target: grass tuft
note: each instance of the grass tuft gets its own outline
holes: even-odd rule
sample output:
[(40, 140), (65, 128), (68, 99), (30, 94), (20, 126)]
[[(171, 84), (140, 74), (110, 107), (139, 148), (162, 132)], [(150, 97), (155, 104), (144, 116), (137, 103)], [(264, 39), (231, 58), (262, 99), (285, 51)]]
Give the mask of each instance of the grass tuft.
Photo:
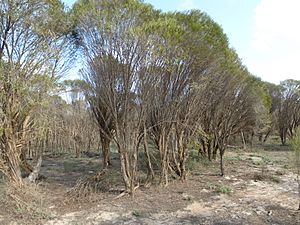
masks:
[(134, 210), (132, 213), (133, 216), (141, 218), (142, 217), (144, 217), (144, 215), (141, 211), (137, 210)]
[(228, 187), (230, 186), (215, 184), (210, 184), (208, 188), (209, 189), (217, 193), (224, 194), (229, 194), (233, 192), (232, 188)]

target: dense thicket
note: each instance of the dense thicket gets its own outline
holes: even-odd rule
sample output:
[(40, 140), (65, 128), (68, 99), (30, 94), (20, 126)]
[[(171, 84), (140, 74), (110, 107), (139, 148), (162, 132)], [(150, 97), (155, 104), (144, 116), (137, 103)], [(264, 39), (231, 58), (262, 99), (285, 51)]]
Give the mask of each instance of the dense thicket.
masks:
[[(228, 145), (241, 137), (243, 144), (252, 143), (253, 138), (257, 136), (260, 141), (266, 141), (270, 134), (279, 134), (283, 144), (294, 135), (295, 131), (300, 125), (300, 81), (289, 80), (282, 82), (279, 86), (263, 82), (249, 73), (233, 49), (229, 47), (227, 38), (220, 26), (213, 21), (208, 15), (198, 10), (183, 12), (163, 13), (149, 5), (137, 0), (79, 0), (68, 13), (59, 1), (44, 0), (8, 1), (1, 1), (0, 68), (0, 170), (11, 181), (22, 183), (21, 168), (28, 174), (32, 172), (32, 167), (26, 162), (26, 157), (51, 151), (74, 152), (76, 157), (80, 157), (81, 152), (99, 148), (101, 142), (104, 169), (108, 168), (110, 164), (109, 152), (111, 144), (115, 145), (119, 156), (122, 174), (126, 191), (131, 194), (139, 184), (141, 165), (147, 167), (147, 183), (158, 177), (161, 184), (167, 185), (171, 174), (182, 180), (187, 179), (186, 163), (191, 149), (196, 149), (200, 156), (213, 160), (219, 159), (221, 175), (224, 174), (223, 156)], [(84, 65), (81, 71), (82, 80), (68, 80), (58, 85), (58, 76), (65, 63), (72, 57), (68, 53), (75, 47)], [(61, 92), (68, 92), (71, 99), (62, 99)], [(141, 153), (145, 162), (141, 162)]]
[[(149, 178), (153, 178), (154, 174), (149, 156), (148, 145), (153, 145), (157, 152), (155, 161), (159, 162), (159, 175), (161, 184), (168, 184), (168, 172), (174, 172), (182, 179), (186, 179), (186, 170), (185, 166), (188, 155), (188, 148), (195, 139), (202, 143), (201, 153), (210, 159), (215, 158), (218, 151), (221, 159), (221, 173), (224, 174), (223, 161), (223, 156), (230, 137), (243, 131), (251, 130), (256, 126), (260, 113), (258, 109), (264, 107), (264, 103), (260, 98), (260, 87), (254, 84), (250, 75), (233, 50), (229, 48), (227, 39), (221, 28), (202, 12), (195, 10), (184, 13), (162, 13), (141, 2), (124, 0), (121, 5), (119, 1), (82, 1), (76, 4), (74, 9), (77, 21), (77, 37), (86, 61), (86, 65), (82, 74), (88, 85), (86, 91), (86, 97), (97, 119), (102, 140), (113, 141), (117, 146), (121, 161), (121, 168), (125, 184), (126, 190), (132, 192), (138, 183), (138, 153), (143, 145), (147, 161)], [(101, 144), (106, 147), (105, 142)], [(108, 151), (104, 149), (105, 155)]]

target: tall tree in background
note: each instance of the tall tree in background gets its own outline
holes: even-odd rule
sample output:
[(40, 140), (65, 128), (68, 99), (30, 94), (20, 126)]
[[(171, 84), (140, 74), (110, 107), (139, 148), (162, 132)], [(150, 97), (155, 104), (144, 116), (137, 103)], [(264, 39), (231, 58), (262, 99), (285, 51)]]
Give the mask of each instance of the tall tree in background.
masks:
[(292, 138), (296, 130), (300, 125), (300, 81), (292, 80), (286, 80), (280, 83), (280, 91), (281, 96), (280, 103), (278, 107), (277, 121), (278, 125), (279, 133), (281, 141), (284, 146), (288, 137)]
[(259, 97), (255, 94), (255, 90), (249, 81), (250, 79), (250, 75), (246, 69), (242, 65), (234, 51), (228, 49), (228, 54), (222, 61), (219, 68), (215, 67), (215, 72), (208, 77), (207, 78), (208, 82), (205, 86), (203, 93), (204, 98), (203, 109), (203, 116), (202, 121), (203, 131), (207, 134), (201, 139), (202, 149), (209, 159), (216, 159), (217, 154), (219, 151), (220, 159), (220, 164), (221, 174), (224, 175), (223, 156), (228, 144), (229, 140), (233, 135), (240, 134), (241, 131), (245, 131), (253, 129), (258, 114), (256, 111), (257, 104), (262, 104), (258, 101)]

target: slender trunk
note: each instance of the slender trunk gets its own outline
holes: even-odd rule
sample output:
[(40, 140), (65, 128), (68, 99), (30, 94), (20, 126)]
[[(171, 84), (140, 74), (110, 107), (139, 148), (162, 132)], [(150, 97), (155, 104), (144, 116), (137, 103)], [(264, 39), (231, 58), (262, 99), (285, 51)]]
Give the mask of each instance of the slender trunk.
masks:
[[(250, 144), (249, 142), (251, 149), (253, 147), (254, 133), (254, 131), (252, 131), (251, 133)], [(246, 144), (246, 142), (244, 143)], [(246, 145), (244, 146), (246, 147)]]
[(216, 160), (217, 156), (217, 152), (219, 147), (217, 142), (216, 139), (214, 139), (213, 144), (213, 152), (212, 159), (215, 160)]
[(221, 176), (225, 175), (224, 174), (224, 167), (223, 160), (224, 150), (222, 149), (219, 150), (220, 156), (220, 166)]
[(271, 129), (269, 129), (265, 136), (263, 140), (264, 144), (266, 142), (271, 132)]
[(241, 130), (241, 137), (243, 145), (243, 149), (246, 149), (246, 143), (244, 135), (244, 134)]
[(88, 139), (87, 152), (90, 152), (91, 148), (91, 141), (92, 141), (90, 136), (89, 135)]
[(147, 173), (147, 181), (155, 179), (154, 178), (154, 173), (150, 157), (148, 145), (147, 138), (147, 133), (146, 126), (144, 126), (144, 149), (146, 160), (148, 172)]
[(128, 165), (129, 167), (128, 163), (127, 154), (121, 150), (120, 153), (121, 172), (122, 172), (124, 182), (125, 186), (125, 191), (129, 193), (130, 193), (131, 188), (131, 184), (130, 179), (131, 181)]
[(130, 168), (131, 176), (130, 192), (131, 196), (133, 196), (136, 183), (137, 183), (137, 176), (138, 178), (137, 169), (138, 152), (138, 149), (139, 145), (137, 145), (136, 148), (132, 148), (134, 149), (134, 151), (131, 158), (130, 162), (130, 166), (132, 166), (128, 168)]
[(187, 149), (184, 143), (183, 136), (184, 136), (184, 132), (182, 131), (180, 134), (178, 142), (179, 156), (179, 164), (180, 178), (181, 180), (185, 180), (186, 178), (186, 170), (185, 165), (187, 157)]
[(285, 129), (282, 129), (280, 132), (280, 136), (282, 145), (285, 145), (286, 143), (286, 133)]
[(101, 138), (102, 151), (103, 159), (103, 167), (104, 169), (111, 165), (111, 163), (109, 155), (110, 141), (108, 138), (102, 137)]
[(169, 153), (168, 146), (169, 138), (169, 134), (165, 136), (165, 132), (163, 130), (161, 137), (161, 149), (160, 151), (162, 152), (161, 163), (161, 172), (160, 183), (165, 185), (166, 187), (168, 184), (168, 179), (169, 161)]
[(140, 142), (136, 139), (132, 140), (128, 140), (125, 144), (125, 142), (120, 145), (118, 143), (119, 155), (120, 153), (121, 169), (125, 186), (125, 191), (131, 195), (132, 196), (133, 196), (137, 179), (137, 164), (138, 156), (137, 158), (139, 143)]
[(203, 157), (207, 157), (206, 145), (204, 140), (201, 140), (202, 150), (200, 146), (198, 153), (199, 158), (200, 160), (200, 155)]
[(186, 166), (187, 154), (188, 156), (187, 152), (188, 152), (186, 148), (184, 147), (183, 149), (181, 158), (180, 163), (181, 179), (182, 180), (186, 180)]
[(80, 156), (80, 150), (78, 145), (75, 140), (74, 145), (76, 158), (79, 158)]
[(211, 141), (208, 141), (207, 144), (207, 148), (208, 160), (211, 161), (212, 159), (211, 145)]
[[(172, 161), (170, 167), (170, 169), (174, 171), (175, 172), (177, 176), (181, 177), (180, 164), (178, 161), (179, 160), (180, 162), (181, 151), (179, 141), (179, 135), (174, 132), (172, 132), (172, 139), (170, 143), (171, 144), (169, 149), (172, 157)], [(178, 160), (177, 159), (178, 157)]]
[(281, 141), (282, 145), (286, 145), (286, 138), (284, 134), (282, 134), (281, 139)]

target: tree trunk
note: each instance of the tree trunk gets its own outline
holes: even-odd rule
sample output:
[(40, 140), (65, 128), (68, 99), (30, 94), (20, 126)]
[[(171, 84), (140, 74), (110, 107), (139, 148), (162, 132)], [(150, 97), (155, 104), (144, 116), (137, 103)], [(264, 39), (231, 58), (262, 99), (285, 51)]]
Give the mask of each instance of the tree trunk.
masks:
[(271, 129), (269, 129), (265, 136), (263, 140), (264, 144), (266, 142), (271, 132)]
[(129, 180), (131, 180), (130, 176), (129, 169), (128, 157), (126, 153), (122, 152), (124, 150), (120, 151), (120, 155), (121, 171), (122, 173), (125, 186), (125, 191), (129, 193), (132, 188), (130, 187), (131, 185), (131, 181)]
[(155, 179), (154, 178), (154, 173), (150, 157), (148, 145), (147, 139), (147, 135), (146, 126), (144, 126), (144, 149), (146, 161), (148, 171), (147, 174), (147, 181)]
[(282, 145), (286, 145), (286, 136), (283, 131), (280, 135)]
[(18, 185), (22, 185), (23, 181), (21, 176), (20, 161), (20, 154), (16, 144), (16, 140), (13, 134), (9, 133), (6, 131), (3, 136), (4, 142), (4, 151), (6, 156), (5, 159), (8, 170), (6, 174), (9, 181), (14, 183)]
[(241, 137), (243, 145), (243, 149), (246, 149), (246, 143), (244, 135), (244, 134), (241, 130)]
[(224, 167), (223, 160), (224, 150), (222, 149), (219, 150), (220, 158), (220, 166), (221, 176), (224, 176)]
[(280, 137), (282, 145), (286, 145), (286, 142), (287, 130), (283, 128), (281, 129), (280, 130)]
[(212, 151), (211, 146), (211, 141), (208, 141), (207, 144), (207, 148), (208, 160), (211, 161), (212, 159), (212, 154), (211, 149)]
[(110, 141), (108, 138), (102, 137), (101, 138), (102, 151), (103, 159), (103, 167), (104, 169), (111, 165), (111, 163), (109, 155)]
[(161, 169), (160, 184), (166, 186), (168, 185), (168, 179), (169, 161), (169, 152), (168, 148), (169, 134), (165, 136), (165, 132), (163, 131), (160, 137), (160, 146), (159, 146), (161, 158)]
[(180, 163), (177, 161), (180, 161), (181, 152), (180, 145), (179, 141), (180, 135), (176, 134), (176, 132), (172, 132), (172, 140), (170, 141), (170, 145), (169, 147), (170, 153), (172, 157), (171, 165), (169, 165), (169, 168), (175, 172), (178, 177), (181, 177)]
[(135, 186), (137, 182), (137, 163), (138, 157), (137, 159), (138, 153), (138, 149), (139, 145), (138, 143), (135, 147), (134, 151), (131, 157), (129, 168), (130, 168), (130, 173), (131, 177), (130, 182), (130, 195), (133, 196), (135, 188)]
[(219, 148), (218, 143), (215, 139), (213, 143), (213, 149), (212, 147), (213, 151), (212, 159), (215, 160), (216, 160), (217, 156), (217, 152)]
[(180, 164), (181, 178), (182, 182), (184, 180), (186, 180), (186, 166), (187, 152), (188, 152), (184, 146), (182, 153), (181, 159), (180, 160)]
[(178, 138), (178, 144), (179, 162), (180, 178), (182, 181), (186, 179), (186, 169), (185, 165), (187, 157), (187, 149), (184, 143), (183, 137), (185, 133), (181, 132), (179, 137)]
[(80, 156), (80, 149), (77, 143), (75, 141), (74, 145), (75, 149), (76, 158), (79, 158)]
[(204, 140), (201, 140), (202, 150), (201, 147), (199, 147), (198, 156), (200, 160), (200, 155), (203, 157), (207, 157), (207, 154), (205, 142)]
[[(251, 149), (253, 146), (253, 142), (255, 133), (254, 135), (254, 131), (251, 132), (251, 137), (249, 141), (250, 143), (249, 142)], [(246, 144), (246, 142), (244, 143)], [(246, 147), (246, 145), (244, 146)]]

